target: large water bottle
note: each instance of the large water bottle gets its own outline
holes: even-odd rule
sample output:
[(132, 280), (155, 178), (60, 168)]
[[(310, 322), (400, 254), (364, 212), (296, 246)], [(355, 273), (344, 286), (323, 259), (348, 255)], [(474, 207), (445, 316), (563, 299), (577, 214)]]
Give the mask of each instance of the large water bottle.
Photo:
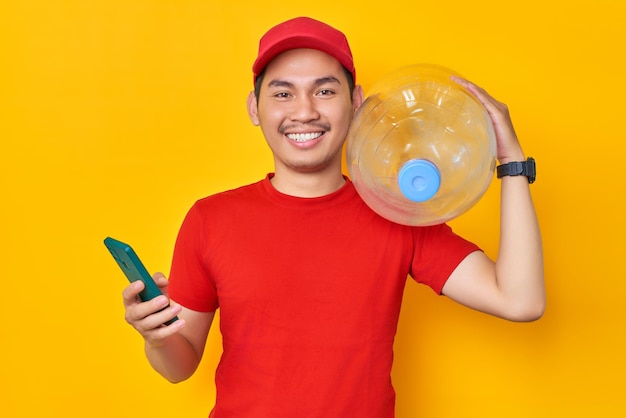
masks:
[(404, 68), (388, 75), (375, 84), (365, 101), (356, 114), (348, 135), (346, 146), (348, 170), (358, 192), (366, 203), (377, 213), (394, 222), (407, 225), (426, 226), (445, 222), (465, 212), (477, 202), (487, 189), (493, 177), (496, 161), (496, 144), (492, 123), (485, 109), (469, 91), (450, 79), (454, 72), (444, 67), (422, 64)]

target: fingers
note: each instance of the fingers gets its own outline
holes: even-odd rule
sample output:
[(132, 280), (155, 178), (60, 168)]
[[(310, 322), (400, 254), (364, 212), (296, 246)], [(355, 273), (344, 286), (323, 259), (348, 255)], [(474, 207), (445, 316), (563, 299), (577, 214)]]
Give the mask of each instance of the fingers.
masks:
[(143, 282), (138, 280), (131, 283), (123, 290), (122, 294), (125, 306), (129, 306), (140, 301), (138, 296), (141, 291), (146, 287)]
[(168, 281), (164, 274), (160, 272), (155, 272), (152, 276), (153, 279), (159, 288), (163, 288), (167, 286), (168, 285)]
[(185, 320), (180, 319), (169, 325), (161, 325), (157, 327), (141, 333), (147, 345), (154, 347), (158, 347), (163, 345), (164, 341), (169, 337), (179, 332), (185, 325)]
[(159, 272), (157, 272), (152, 275), (153, 279), (164, 295), (165, 295), (169, 297), (168, 291), (167, 293), (166, 287), (168, 286), (169, 282), (163, 273)]
[(173, 303), (170, 306), (170, 300), (164, 296), (160, 296), (149, 301), (136, 304), (126, 309), (125, 320), (142, 334), (142, 335), (154, 329), (161, 328), (164, 323), (174, 318), (180, 313), (182, 309), (180, 305)]
[(472, 93), (486, 109), (490, 114), (497, 112), (498, 113), (504, 113), (508, 114), (508, 109), (505, 104), (500, 102), (495, 99), (484, 89), (465, 79), (456, 76), (452, 76), (451, 79), (464, 87)]
[(172, 303), (170, 307), (170, 300), (163, 295), (146, 302), (137, 303), (126, 308), (125, 320), (138, 331), (148, 343), (155, 345), (160, 341), (177, 332), (185, 326), (185, 321), (180, 319), (167, 326), (164, 323), (174, 318), (181, 312), (182, 308), (179, 304)]
[[(138, 295), (145, 287), (141, 281), (137, 281), (128, 285), (122, 292), (125, 309), (125, 320), (139, 332), (148, 343), (156, 344), (171, 335), (179, 331), (184, 327), (185, 321), (180, 319), (167, 326), (162, 325), (177, 316), (181, 312), (182, 307), (174, 302), (170, 304), (170, 300), (165, 294), (157, 297), (145, 302), (141, 301)], [(154, 275), (154, 279), (158, 286), (164, 288), (167, 284), (167, 279), (160, 273)]]
[(491, 120), (496, 134), (497, 150), (497, 158), (502, 162), (509, 160), (518, 160), (523, 157), (523, 153), (515, 132), (507, 105), (495, 99), (484, 89), (465, 79), (454, 76), (451, 79), (465, 88), (483, 105)]

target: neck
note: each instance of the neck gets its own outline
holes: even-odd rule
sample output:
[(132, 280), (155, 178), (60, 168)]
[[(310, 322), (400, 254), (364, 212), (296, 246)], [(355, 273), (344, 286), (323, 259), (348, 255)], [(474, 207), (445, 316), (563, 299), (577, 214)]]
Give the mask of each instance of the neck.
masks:
[(277, 169), (274, 176), (271, 180), (273, 187), (281, 193), (297, 197), (310, 198), (324, 196), (333, 193), (342, 187), (345, 183), (345, 179), (340, 170), (327, 173), (304, 173), (282, 172)]

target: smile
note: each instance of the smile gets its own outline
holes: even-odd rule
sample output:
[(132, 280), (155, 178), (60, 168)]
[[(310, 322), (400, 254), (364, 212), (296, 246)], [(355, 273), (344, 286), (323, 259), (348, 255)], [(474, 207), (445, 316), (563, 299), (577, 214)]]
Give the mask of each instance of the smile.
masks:
[(310, 133), (289, 133), (285, 135), (290, 139), (296, 142), (306, 142), (317, 139), (317, 138), (321, 137), (324, 133), (325, 132), (312, 132)]

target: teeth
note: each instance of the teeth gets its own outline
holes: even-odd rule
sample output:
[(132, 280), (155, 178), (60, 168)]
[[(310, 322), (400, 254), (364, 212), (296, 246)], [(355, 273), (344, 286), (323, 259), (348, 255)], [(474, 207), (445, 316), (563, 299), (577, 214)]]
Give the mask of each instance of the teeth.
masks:
[(315, 139), (319, 138), (322, 134), (321, 132), (318, 132), (314, 133), (293, 133), (287, 134), (288, 138), (297, 142), (306, 142)]

